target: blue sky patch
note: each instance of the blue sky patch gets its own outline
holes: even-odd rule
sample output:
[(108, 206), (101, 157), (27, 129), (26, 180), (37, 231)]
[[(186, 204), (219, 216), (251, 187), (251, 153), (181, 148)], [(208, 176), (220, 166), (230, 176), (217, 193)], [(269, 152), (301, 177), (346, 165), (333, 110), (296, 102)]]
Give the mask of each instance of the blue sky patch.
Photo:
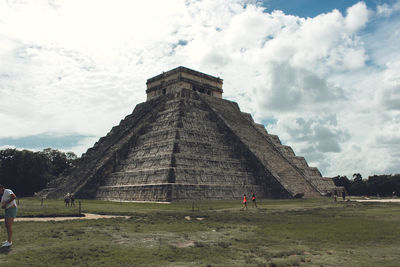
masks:
[(42, 134), (34, 135), (22, 137), (17, 138), (7, 137), (0, 138), (0, 146), (11, 146), (19, 148), (40, 150), (45, 148), (64, 149), (68, 149), (79, 145), (81, 140), (94, 136), (82, 135), (73, 135), (59, 136), (49, 133)]
[(267, 127), (268, 125), (272, 124), (276, 124), (277, 122), (277, 120), (273, 118), (265, 118), (267, 119), (263, 119), (261, 122), (263, 125)]
[[(330, 12), (334, 9), (338, 9), (342, 14), (346, 14), (346, 9), (357, 3), (363, 1), (357, 0), (292, 0), (265, 0), (261, 2), (263, 7), (267, 8), (266, 12), (270, 13), (274, 10), (282, 10), (286, 14), (298, 16), (303, 17), (314, 17), (322, 13), (326, 13)], [(385, 1), (379, 0), (368, 0), (364, 1), (369, 9), (376, 10), (376, 5), (381, 5), (385, 3), (390, 5), (396, 2), (396, 0), (389, 0)]]

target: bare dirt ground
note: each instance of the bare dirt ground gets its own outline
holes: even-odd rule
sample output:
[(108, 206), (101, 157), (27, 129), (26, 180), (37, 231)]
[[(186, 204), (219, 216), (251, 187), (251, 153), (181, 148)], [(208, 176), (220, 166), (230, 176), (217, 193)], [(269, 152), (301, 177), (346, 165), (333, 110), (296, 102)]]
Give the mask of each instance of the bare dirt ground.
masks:
[(391, 203), (400, 203), (400, 199), (359, 199), (353, 200), (353, 199), (350, 201), (363, 202), (374, 202)]
[(129, 216), (125, 216), (107, 215), (102, 215), (85, 213), (84, 216), (80, 217), (42, 217), (22, 218), (15, 218), (15, 220), (16, 222), (21, 221), (44, 221), (42, 222), (51, 221), (56, 221), (75, 220), (83, 220), (94, 219), (113, 218), (125, 218), (125, 219), (129, 218)]

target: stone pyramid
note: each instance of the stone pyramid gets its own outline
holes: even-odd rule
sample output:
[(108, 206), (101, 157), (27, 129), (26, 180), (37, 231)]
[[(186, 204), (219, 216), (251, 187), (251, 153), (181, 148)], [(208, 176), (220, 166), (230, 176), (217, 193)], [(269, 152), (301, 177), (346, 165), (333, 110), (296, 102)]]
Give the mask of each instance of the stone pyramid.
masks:
[(259, 198), (271, 198), (316, 197), (332, 192), (335, 187), (331, 179), (322, 177), (317, 168), (309, 167), (304, 158), (296, 156), (290, 147), (281, 144), (278, 136), (269, 134), (262, 125), (254, 122), (250, 114), (241, 112), (237, 103), (222, 99), (222, 79), (183, 67), (179, 67), (147, 80), (147, 101), (136, 106), (133, 112), (114, 127), (80, 158), (74, 168), (52, 183), (41, 193), (50, 197), (61, 197), (68, 192), (73, 193), (80, 198), (89, 198), (107, 200), (140, 201), (166, 201), (224, 199), (235, 199), (254, 192)]

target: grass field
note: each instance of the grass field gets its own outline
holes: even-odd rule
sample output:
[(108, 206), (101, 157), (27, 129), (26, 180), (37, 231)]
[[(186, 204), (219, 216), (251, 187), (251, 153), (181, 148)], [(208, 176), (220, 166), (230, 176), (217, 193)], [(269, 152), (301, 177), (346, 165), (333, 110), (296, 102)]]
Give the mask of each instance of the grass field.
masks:
[[(102, 214), (129, 215), (128, 219), (122, 218), (90, 220), (82, 220), (38, 222), (15, 222), (13, 244), (12, 250), (0, 252), (0, 266), (254, 266), (400, 266), (400, 203), (370, 203), (340, 202), (334, 203), (330, 198), (299, 200), (262, 200), (258, 205), (258, 209), (249, 207), (249, 211), (242, 211), (240, 202), (196, 202), (193, 211), (191, 203), (158, 204), (154, 203), (127, 203), (81, 200), (82, 212)], [(70, 216), (78, 214), (78, 200), (75, 208), (65, 207), (62, 201), (46, 200), (42, 206), (39, 198), (20, 199), (18, 216)], [(0, 230), (2, 238), (6, 240), (6, 233), (3, 225)]]

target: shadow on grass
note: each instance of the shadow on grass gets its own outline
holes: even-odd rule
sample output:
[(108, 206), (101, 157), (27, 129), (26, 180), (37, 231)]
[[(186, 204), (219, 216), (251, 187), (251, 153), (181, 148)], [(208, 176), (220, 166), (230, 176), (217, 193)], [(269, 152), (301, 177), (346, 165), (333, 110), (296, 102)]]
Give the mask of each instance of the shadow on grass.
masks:
[(11, 247), (0, 247), (0, 254), (7, 254), (11, 251)]
[[(60, 214), (52, 213), (50, 214), (40, 214), (26, 215), (18, 216), (18, 218), (49, 218), (66, 217), (86, 217), (84, 216), (86, 215), (77, 213), (67, 214)], [(0, 216), (0, 220), (5, 218), (4, 217), (4, 216)]]

